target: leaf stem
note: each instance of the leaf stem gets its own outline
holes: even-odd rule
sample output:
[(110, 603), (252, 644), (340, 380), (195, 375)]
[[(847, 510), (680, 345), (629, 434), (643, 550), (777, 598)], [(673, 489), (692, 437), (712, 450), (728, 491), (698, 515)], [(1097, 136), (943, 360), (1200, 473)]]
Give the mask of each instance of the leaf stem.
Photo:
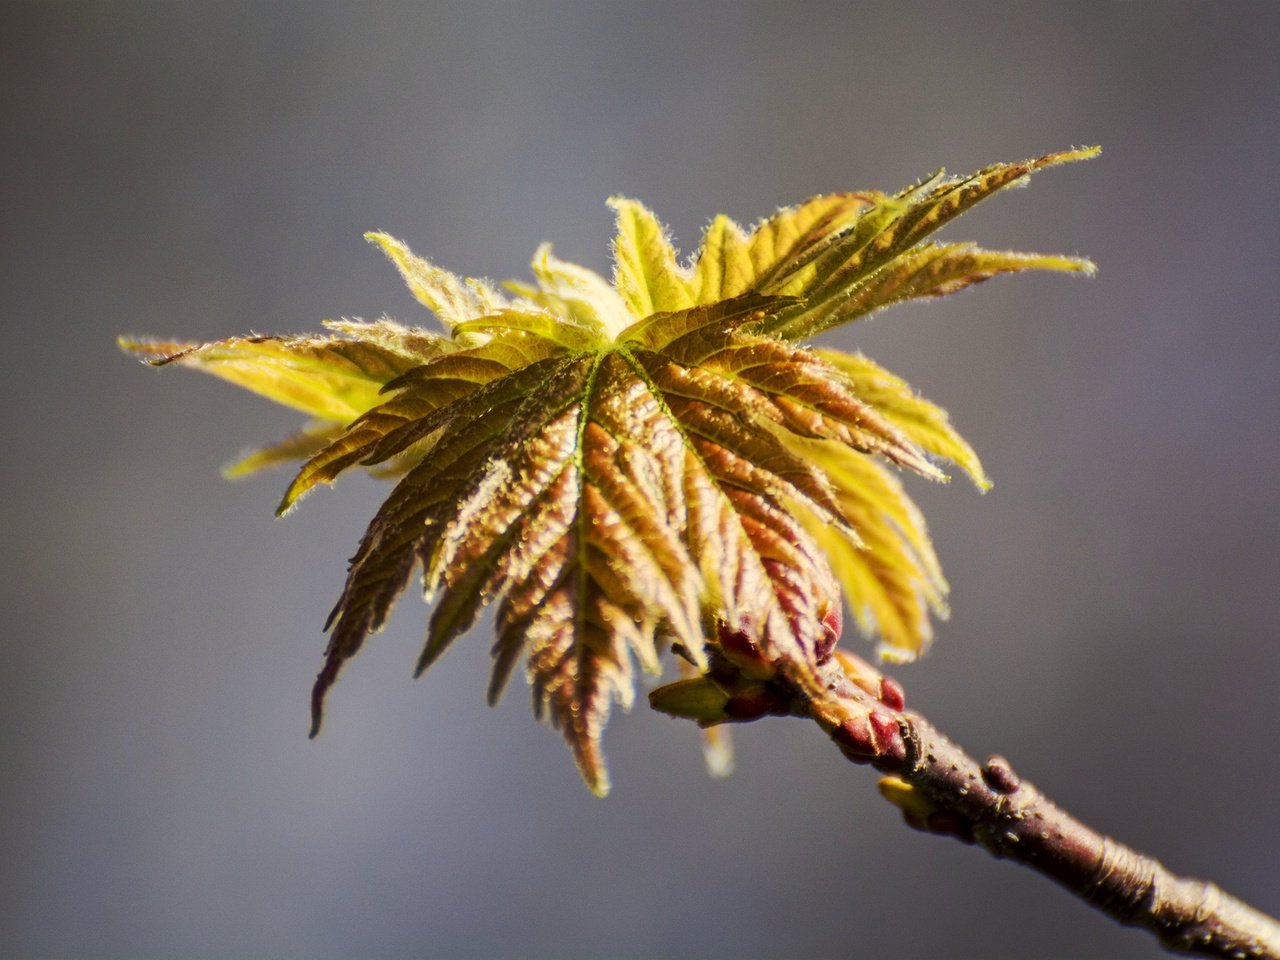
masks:
[[(1177, 876), (1158, 861), (1089, 827), (1049, 800), (1037, 787), (1017, 775), (1007, 761), (997, 755), (980, 764), (915, 711), (894, 710), (906, 750), (889, 750), (868, 761), (891, 777), (881, 790), (902, 808), (911, 826), (982, 846), (995, 857), (1021, 863), (1048, 877), (1122, 924), (1147, 928), (1172, 952), (1237, 960), (1280, 960), (1280, 922), (1206, 882)], [(852, 710), (884, 712), (887, 707), (854, 683), (839, 668), (826, 672), (833, 704), (804, 703), (804, 712), (826, 726), (822, 719)], [(844, 748), (839, 728), (827, 731)], [(846, 757), (859, 762), (869, 762), (845, 748)], [(916, 796), (903, 796), (903, 786)]]
[(743, 723), (767, 715), (790, 715), (815, 719), (851, 762), (872, 765), (882, 772), (881, 793), (901, 809), (910, 827), (981, 846), (994, 856), (1031, 867), (1122, 924), (1149, 929), (1170, 952), (1238, 960), (1280, 960), (1280, 922), (1206, 882), (1176, 875), (1158, 861), (1094, 830), (1052, 802), (1039, 789), (1016, 774), (1007, 760), (995, 755), (980, 763), (951, 741), (918, 712), (904, 709), (900, 686), (858, 658), (842, 653), (817, 668), (820, 681), (789, 679), (783, 674), (762, 683), (721, 671), (714, 678), (725, 699), (719, 707), (698, 702), (701, 712), (689, 708), (688, 682), (657, 689), (649, 697), (654, 708), (710, 724), (726, 719)]

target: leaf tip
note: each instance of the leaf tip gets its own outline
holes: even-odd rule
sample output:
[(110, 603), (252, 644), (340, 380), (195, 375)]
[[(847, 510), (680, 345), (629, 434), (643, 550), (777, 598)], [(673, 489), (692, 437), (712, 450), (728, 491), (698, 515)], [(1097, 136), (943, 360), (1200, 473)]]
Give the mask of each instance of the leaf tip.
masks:
[[(428, 636), (414, 668), (413, 675), (414, 680), (421, 678), (425, 673), (439, 658), (457, 635), (456, 631), (441, 629), (434, 617), (428, 629)], [(427, 598), (429, 603), (435, 587), (427, 587)]]
[(875, 652), (879, 660), (886, 663), (898, 665), (915, 662), (924, 653), (930, 638), (923, 638), (919, 649), (889, 644), (882, 641), (876, 645)]
[(256, 471), (248, 463), (248, 457), (241, 457), (223, 465), (219, 471), (224, 480), (235, 482), (246, 478)]
[(607, 198), (606, 204), (613, 211), (620, 222), (624, 216), (643, 217), (656, 219), (652, 211), (638, 199), (620, 194), (613, 194)]
[(1031, 162), (1030, 166), (1034, 169), (1060, 165), (1092, 159), (1100, 155), (1102, 151), (1100, 144), (1078, 148), (1074, 148), (1045, 155)]
[(365, 240), (378, 248), (399, 267), (408, 250), (403, 243), (386, 232), (380, 231), (367, 231), (362, 235)]
[(130, 335), (118, 335), (116, 339), (116, 345), (122, 352), (134, 356), (142, 362), (151, 366), (164, 366), (199, 346), (197, 342), (160, 340), (155, 338)]
[(290, 483), (275, 511), (276, 517), (282, 517), (293, 511), (302, 499), (322, 484), (330, 487), (334, 482), (334, 476), (326, 477), (322, 476), (318, 477), (316, 471), (310, 470), (307, 464)]
[(324, 710), (324, 703), (326, 696), (336, 679), (342, 659), (329, 655), (324, 666), (318, 675), (312, 689), (311, 698), (311, 724), (308, 739), (315, 739), (318, 735), (322, 725)]
[(585, 783), (595, 796), (602, 799), (606, 798), (611, 789), (611, 782), (607, 770), (602, 763), (589, 764), (582, 761), (580, 768)]
[[(323, 718), (323, 705), (324, 691), (316, 689), (312, 692), (311, 720), (308, 735), (308, 739), (312, 740), (316, 739), (321, 729)], [(316, 683), (318, 688), (319, 682)]]

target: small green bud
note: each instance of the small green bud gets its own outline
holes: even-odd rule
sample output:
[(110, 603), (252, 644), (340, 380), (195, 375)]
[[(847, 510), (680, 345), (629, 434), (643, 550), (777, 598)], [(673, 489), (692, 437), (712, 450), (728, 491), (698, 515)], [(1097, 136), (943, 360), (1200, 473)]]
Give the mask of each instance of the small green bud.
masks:
[(699, 676), (677, 681), (657, 688), (650, 692), (649, 699), (652, 708), (672, 716), (696, 721), (703, 725), (715, 724), (730, 719), (726, 710), (730, 697), (711, 677)]

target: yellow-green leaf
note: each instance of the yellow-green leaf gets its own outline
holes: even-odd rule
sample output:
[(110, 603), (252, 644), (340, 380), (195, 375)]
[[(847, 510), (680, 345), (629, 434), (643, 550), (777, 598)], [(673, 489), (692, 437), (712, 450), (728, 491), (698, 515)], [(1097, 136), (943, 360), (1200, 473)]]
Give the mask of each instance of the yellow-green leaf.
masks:
[(325, 327), (350, 339), (373, 344), (400, 355), (416, 363), (420, 363), (456, 348), (456, 344), (449, 339), (419, 328), (407, 327), (387, 318), (371, 322), (345, 319), (322, 321)]
[(870, 404), (912, 441), (930, 454), (953, 462), (967, 474), (978, 488), (984, 491), (992, 487), (976, 453), (953, 427), (945, 410), (919, 396), (907, 383), (860, 354), (827, 349), (814, 351), (850, 380), (857, 395)]
[(250, 451), (222, 468), (223, 475), (228, 479), (239, 480), (269, 468), (308, 459), (325, 448), (342, 434), (343, 429), (339, 424), (328, 421), (316, 421), (281, 441)]
[(648, 349), (664, 350), (680, 340), (682, 350), (697, 349), (691, 345), (700, 340), (712, 345), (722, 345), (724, 336), (742, 326), (762, 321), (771, 314), (796, 302), (794, 298), (761, 296), (757, 294), (750, 294), (680, 311), (654, 313), (630, 325), (619, 334), (618, 339), (624, 343), (632, 343)]
[(678, 264), (675, 251), (664, 229), (653, 214), (639, 202), (621, 197), (612, 197), (609, 202), (617, 216), (617, 234), (614, 244), (615, 268), (614, 284), (635, 318), (643, 318), (655, 312), (684, 310), (694, 305), (688, 278)]
[(798, 439), (791, 442), (793, 448), (821, 466), (834, 488), (843, 513), (856, 533), (856, 538), (810, 514), (802, 514), (807, 527), (827, 552), (860, 632), (869, 639), (878, 640), (880, 655), (895, 661), (911, 660), (927, 649), (934, 636), (929, 616), (945, 617), (947, 586), (921, 514), (907, 496), (900, 482), (876, 461), (827, 442)]
[(120, 338), (119, 346), (157, 366), (173, 363), (207, 372), (313, 417), (340, 423), (347, 423), (379, 403), (381, 387), (413, 366), (414, 361), (373, 341), (323, 337), (250, 336), (233, 338), (202, 344), (128, 338)]
[[(935, 620), (945, 617), (947, 587), (924, 521), (902, 484), (901, 471), (943, 480), (935, 459), (953, 462), (983, 488), (989, 485), (977, 456), (938, 407), (862, 355), (798, 347), (798, 341), (896, 302), (954, 292), (995, 275), (1033, 269), (1088, 272), (1092, 264), (1076, 258), (994, 251), (926, 238), (961, 212), (1039, 169), (1094, 155), (1086, 149), (986, 168), (967, 178), (929, 177), (895, 194), (865, 192), (822, 195), (781, 210), (747, 232), (723, 215), (712, 219), (687, 270), (657, 218), (636, 201), (617, 198), (614, 283), (539, 248), (532, 264), (535, 283), (507, 283), (513, 302), (490, 285), (435, 267), (386, 234), (369, 234), (445, 328), (446, 336), (392, 322), (330, 321), (331, 337), (239, 337), (207, 344), (122, 340), (125, 349), (152, 362), (200, 368), (304, 412), (314, 421), (300, 433), (240, 460), (232, 475), (305, 458), (280, 507), (288, 510), (307, 491), (356, 467), (398, 478), (361, 540), (328, 623), (329, 643), (312, 694), (312, 733), (318, 731), (327, 695), (343, 667), (381, 627), (417, 570), (433, 610), (418, 670), (425, 670), (492, 605), (497, 625), (488, 695), (493, 702), (523, 660), (536, 714), (561, 730), (589, 787), (602, 795), (609, 786), (600, 740), (613, 704), (631, 705), (636, 668), (655, 673), (673, 650), (693, 675), (655, 698), (655, 704), (708, 724), (723, 719), (729, 701), (719, 683), (732, 671), (762, 692), (781, 675), (804, 694), (820, 698), (833, 649), (846, 601), (857, 626), (890, 659), (910, 659), (929, 646)], [(723, 743), (709, 754), (722, 771), (730, 762)]]
[(845, 193), (819, 196), (791, 208), (785, 208), (756, 227), (749, 240), (755, 288), (777, 295), (802, 295), (812, 282), (816, 268), (805, 268), (815, 253), (862, 219), (863, 212), (877, 195), (865, 193)]
[(697, 304), (709, 304), (739, 296), (749, 291), (757, 278), (747, 237), (736, 222), (723, 214), (715, 217), (706, 229), (690, 283), (691, 292)]
[[(409, 370), (405, 375), (387, 385), (397, 393), (353, 422), (346, 432), (306, 462), (287, 491), (277, 511), (282, 514), (292, 508), (300, 497), (320, 483), (332, 483), (343, 471), (356, 464), (381, 463), (441, 429), (453, 416), (482, 414), (492, 403), (508, 401), (508, 394), (519, 389), (522, 381), (508, 377), (512, 370), (497, 361), (468, 354), (450, 354)], [(499, 381), (498, 388), (486, 390), (494, 381)]]
[[(804, 340), (843, 322), (904, 298), (900, 283), (888, 283), (884, 300), (868, 295), (846, 317), (841, 309), (867, 279), (884, 270), (894, 277), (899, 259), (906, 257), (905, 277), (912, 275), (912, 249), (934, 231), (992, 194), (1023, 181), (1037, 170), (1096, 156), (1098, 147), (1052, 154), (1024, 162), (995, 164), (965, 178), (945, 179), (940, 173), (895, 196), (866, 194), (870, 202), (848, 228), (816, 243), (806, 253), (758, 286), (762, 292), (791, 294), (804, 297), (805, 303), (770, 318), (761, 330), (792, 340)], [(952, 262), (949, 274), (907, 296), (939, 295), (997, 273), (1031, 268), (1091, 272), (1092, 264), (1075, 258), (1035, 256), (1016, 263), (1014, 255), (985, 253), (989, 260), (973, 264), (974, 276), (967, 281), (962, 271), (959, 258)]]
[(538, 282), (540, 302), (565, 320), (574, 320), (595, 333), (614, 336), (632, 320), (626, 304), (615, 288), (599, 274), (582, 266), (561, 260), (552, 254), (552, 244), (544, 243), (539, 247), (530, 266)]
[(397, 268), (415, 297), (432, 311), (447, 328), (482, 315), (494, 313), (507, 306), (506, 298), (484, 281), (473, 279), (464, 279), (417, 256), (402, 242), (382, 232), (370, 232), (365, 235), (367, 240), (381, 248)]
[(478, 334), (490, 337), (508, 332), (522, 333), (547, 341), (553, 348), (560, 347), (575, 351), (595, 350), (605, 342), (599, 329), (564, 320), (549, 312), (534, 312), (515, 309), (509, 309), (497, 314), (482, 317), (459, 324), (454, 328), (455, 335)]

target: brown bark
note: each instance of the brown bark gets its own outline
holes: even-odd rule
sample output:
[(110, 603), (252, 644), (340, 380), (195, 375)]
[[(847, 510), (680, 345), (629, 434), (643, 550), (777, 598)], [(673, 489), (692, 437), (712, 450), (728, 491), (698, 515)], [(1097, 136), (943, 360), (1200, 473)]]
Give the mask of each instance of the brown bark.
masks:
[[(876, 696), (852, 682), (844, 671), (832, 671), (829, 689), (833, 703), (818, 705), (808, 696), (792, 702), (822, 723), (850, 759), (873, 764), (919, 794), (918, 812), (903, 811), (912, 826), (979, 844), (994, 856), (1026, 865), (1055, 881), (1122, 924), (1143, 927), (1154, 933), (1168, 950), (1189, 954), (1243, 960), (1280, 960), (1280, 923), (1209, 883), (1177, 876), (1159, 862), (1089, 827), (1049, 800), (1036, 786), (1020, 778), (1005, 759), (994, 755), (981, 765), (914, 711), (896, 709), (901, 696)], [(902, 749), (890, 741), (873, 758), (858, 754), (857, 746), (866, 740), (858, 736), (851, 751), (847, 723), (861, 712), (872, 717), (888, 712), (897, 723)], [(823, 722), (825, 717), (847, 714), (837, 727)], [(877, 723), (868, 724), (877, 741)]]
[(1280, 923), (1210, 883), (1177, 876), (1160, 863), (1083, 824), (1014, 772), (1008, 761), (996, 755), (981, 764), (948, 739), (919, 713), (904, 709), (901, 687), (857, 658), (841, 654), (822, 667), (824, 690), (803, 678), (792, 684), (781, 674), (764, 681), (742, 678), (729, 664), (712, 664), (717, 694), (711, 697), (705, 681), (688, 681), (654, 691), (650, 698), (654, 708), (711, 723), (714, 717), (744, 722), (767, 714), (805, 716), (818, 722), (850, 761), (874, 766), (885, 774), (881, 788), (886, 797), (899, 806), (911, 827), (982, 846), (995, 857), (1023, 864), (1053, 880), (1124, 925), (1145, 927), (1170, 951), (1233, 960), (1280, 960)]
[(1160, 863), (1090, 828), (1050, 801), (1037, 787), (1019, 778), (1003, 758), (992, 757), (980, 765), (917, 713), (904, 712), (902, 730), (909, 749), (902, 763), (877, 764), (920, 792), (933, 808), (922, 828), (973, 840), (995, 856), (1023, 864), (1049, 877), (1123, 924), (1148, 928), (1171, 951), (1222, 958), (1280, 959), (1280, 923), (1208, 883), (1177, 876)]

